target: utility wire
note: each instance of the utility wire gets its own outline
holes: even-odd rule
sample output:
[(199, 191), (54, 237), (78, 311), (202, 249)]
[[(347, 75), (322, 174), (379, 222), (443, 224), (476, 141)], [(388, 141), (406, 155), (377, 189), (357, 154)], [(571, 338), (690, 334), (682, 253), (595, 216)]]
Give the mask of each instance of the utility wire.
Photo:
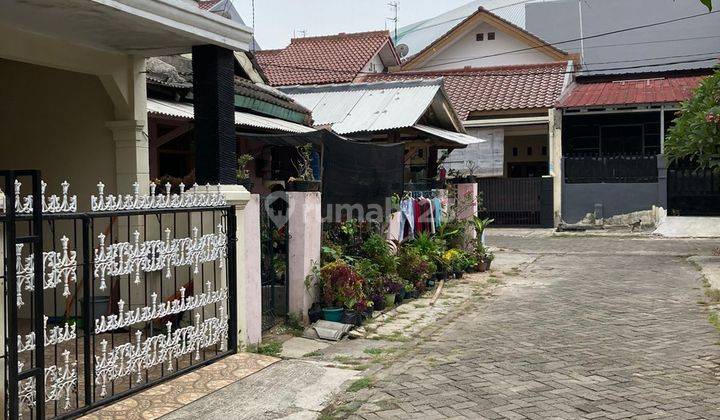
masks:
[[(639, 29), (662, 25), (666, 24), (695, 18), (719, 12), (718, 10), (712, 12), (704, 13), (693, 15), (642, 25), (620, 29), (584, 37), (583, 39), (591, 39)], [(471, 57), (442, 63), (441, 64), (425, 66), (423, 70), (434, 67), (479, 59), (494, 57), (542, 48), (548, 45), (555, 45), (578, 41), (578, 38), (573, 39), (519, 49), (482, 56)], [(275, 64), (277, 63), (266, 63), (265, 66), (284, 68), (308, 71), (316, 71), (356, 75), (361, 74), (367, 74), (371, 75), (377, 73), (347, 70), (334, 69), (306, 66)], [(621, 67), (610, 69), (599, 69), (595, 71), (634, 69), (645, 67), (656, 67), (666, 65), (681, 64), (708, 61), (713, 59), (706, 59), (702, 60), (693, 60), (641, 66)], [(500, 74), (509, 76), (529, 74), (544, 74), (540, 72), (533, 72), (531, 73), (500, 73)], [(611, 64), (608, 62), (604, 63), (592, 63), (595, 64)], [(558, 74), (556, 71), (548, 74)], [(623, 44), (618, 44), (614, 46), (623, 46)], [(674, 55), (667, 58), (676, 58)]]

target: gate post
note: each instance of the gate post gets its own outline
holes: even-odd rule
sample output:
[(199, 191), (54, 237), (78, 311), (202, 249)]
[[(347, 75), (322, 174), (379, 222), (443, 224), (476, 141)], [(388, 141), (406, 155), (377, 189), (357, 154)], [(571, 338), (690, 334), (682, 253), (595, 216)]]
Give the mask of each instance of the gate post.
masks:
[(314, 264), (319, 264), (320, 260), (322, 226), (321, 203), (321, 192), (288, 192), (288, 220), (289, 224), (288, 265), (288, 314), (296, 314), (305, 324), (309, 321), (307, 312), (316, 299), (314, 287), (307, 288), (305, 284), (306, 277), (310, 274)]
[[(235, 250), (236, 272), (235, 279), (229, 279), (235, 282), (235, 309), (236, 326), (237, 347), (238, 351), (259, 343), (261, 335), (261, 325), (260, 304), (261, 298), (259, 258), (260, 241), (259, 218), (259, 206), (257, 196), (253, 197), (242, 185), (221, 185), (211, 188), (212, 192), (218, 192), (224, 195), (229, 206), (235, 206), (236, 242)], [(232, 237), (229, 231), (228, 236)]]

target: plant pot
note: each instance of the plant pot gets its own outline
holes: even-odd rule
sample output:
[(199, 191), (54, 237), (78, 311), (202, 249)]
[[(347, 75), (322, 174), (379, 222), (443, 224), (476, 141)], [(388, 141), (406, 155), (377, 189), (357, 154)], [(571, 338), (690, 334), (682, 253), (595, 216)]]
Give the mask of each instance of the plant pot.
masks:
[(486, 270), (488, 270), (489, 271), (491, 266), (492, 260), (488, 260), (487, 262), (486, 260)]
[(311, 324), (321, 319), (323, 319), (323, 312), (321, 307), (317, 304), (313, 304), (313, 305), (308, 311), (308, 315), (309, 321)]
[(419, 295), (419, 292), (416, 290), (412, 290), (414, 291), (408, 292), (406, 294), (406, 298), (411, 299), (417, 299)]
[(437, 280), (443, 280), (447, 278), (447, 274), (444, 272), (439, 272), (435, 274), (437, 275), (436, 276)]
[(361, 314), (364, 319), (368, 319), (372, 317), (373, 312), (373, 308), (367, 308), (365, 311), (361, 312)]
[(428, 279), (426, 283), (427, 287), (433, 287), (435, 284), (435, 280), (431, 279)]
[(403, 289), (401, 289), (396, 295), (395, 303), (399, 304), (400, 303), (406, 298), (406, 291)]
[(322, 185), (321, 181), (314, 181), (316, 180), (310, 181), (294, 180), (288, 182), (287, 187), (287, 191), (302, 192), (316, 192), (321, 190), (321, 185)]
[(396, 294), (394, 293), (389, 293), (384, 295), (384, 299), (385, 301), (386, 307), (391, 307), (394, 305), (396, 297)]
[(238, 181), (238, 185), (241, 185), (247, 189), (245, 190), (251, 191), (252, 189), (252, 183), (250, 179), (248, 178), (246, 179), (245, 179)]
[(482, 261), (478, 263), (476, 267), (477, 271), (481, 273), (487, 271), (488, 266), (487, 263), (488, 262)]
[(327, 321), (341, 322), (342, 316), (344, 311), (343, 308), (327, 307), (329, 308), (322, 308), (323, 319)]
[(384, 297), (383, 298), (373, 299), (373, 307), (372, 309), (377, 311), (381, 311), (385, 309), (387, 305), (386, 304)]
[(464, 274), (464, 272), (462, 271), (455, 271), (454, 274), (456, 279), (462, 279)]
[(348, 324), (358, 326), (362, 324), (363, 319), (362, 315), (358, 312), (353, 310), (344, 310), (341, 317), (341, 322), (344, 324)]

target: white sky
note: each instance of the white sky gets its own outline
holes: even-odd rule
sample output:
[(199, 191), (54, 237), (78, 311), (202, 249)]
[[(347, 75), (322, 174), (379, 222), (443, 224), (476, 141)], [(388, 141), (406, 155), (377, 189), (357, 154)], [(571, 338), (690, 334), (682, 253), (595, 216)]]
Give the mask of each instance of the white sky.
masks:
[[(257, 41), (263, 49), (283, 48), (288, 45), (294, 30), (299, 37), (300, 31), (305, 30), (307, 36), (329, 35), (341, 32), (355, 32), (386, 29), (386, 18), (393, 15), (392, 9), (388, 6), (389, 0), (255, 0), (255, 32)], [(399, 0), (399, 27), (435, 16), (469, 2), (469, 0)], [(233, 0), (247, 26), (252, 26), (252, 0)], [(392, 31), (394, 24), (387, 20), (387, 28)]]

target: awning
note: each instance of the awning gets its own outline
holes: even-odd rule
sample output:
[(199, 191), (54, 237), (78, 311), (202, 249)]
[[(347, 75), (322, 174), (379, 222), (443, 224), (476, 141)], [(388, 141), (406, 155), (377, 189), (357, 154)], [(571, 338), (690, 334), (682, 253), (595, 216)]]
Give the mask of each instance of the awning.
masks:
[[(235, 124), (239, 126), (276, 130), (293, 133), (305, 133), (315, 131), (314, 128), (305, 126), (275, 118), (266, 117), (237, 111), (235, 113)], [(194, 119), (194, 108), (192, 104), (167, 101), (152, 98), (148, 98), (147, 103), (148, 113), (188, 119)]]
[(427, 126), (419, 124), (417, 124), (412, 127), (434, 137), (452, 142), (462, 146), (465, 146), (473, 144), (483, 143), (486, 141), (466, 134), (454, 132), (434, 127)]

